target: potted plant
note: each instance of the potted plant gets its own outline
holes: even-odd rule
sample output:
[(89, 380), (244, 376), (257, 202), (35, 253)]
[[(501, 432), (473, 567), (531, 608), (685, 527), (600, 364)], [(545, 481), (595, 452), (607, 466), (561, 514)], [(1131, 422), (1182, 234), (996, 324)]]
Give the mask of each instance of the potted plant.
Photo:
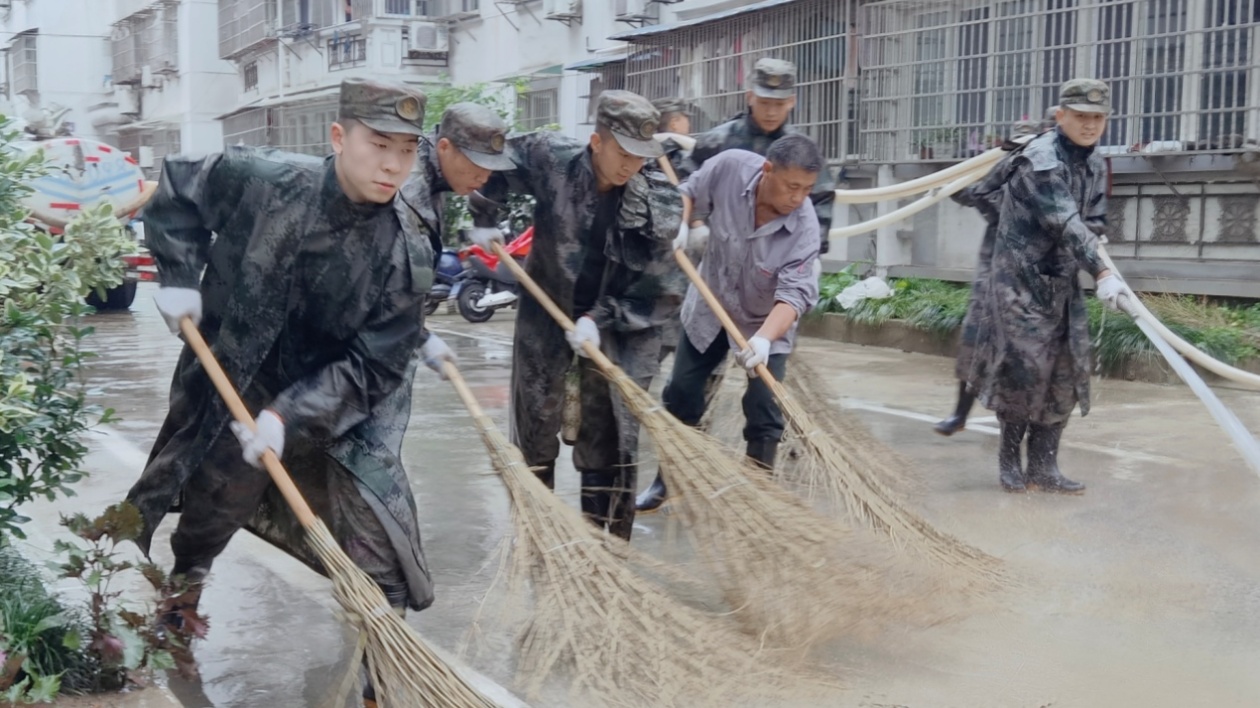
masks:
[(935, 159), (951, 159), (955, 157), (959, 138), (958, 128), (939, 128), (928, 134), (927, 142)]

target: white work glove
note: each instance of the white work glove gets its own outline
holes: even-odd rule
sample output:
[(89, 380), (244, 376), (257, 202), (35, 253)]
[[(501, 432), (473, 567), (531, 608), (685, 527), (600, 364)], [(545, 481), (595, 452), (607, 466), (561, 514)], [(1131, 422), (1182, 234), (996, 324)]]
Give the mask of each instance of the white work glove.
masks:
[(493, 252), (492, 244), (497, 242), (501, 245), (504, 244), (504, 238), (502, 233), (498, 228), (484, 227), (476, 227), (470, 230), (469, 237), (471, 242), (489, 253)]
[(583, 316), (577, 320), (575, 330), (566, 333), (566, 339), (577, 354), (583, 357), (588, 356), (584, 349), (584, 343), (589, 342), (598, 350), (601, 341), (598, 329), (593, 319), (588, 316)]
[(747, 371), (748, 376), (752, 378), (756, 376), (756, 366), (767, 363), (770, 355), (771, 341), (757, 334), (748, 340), (748, 347), (736, 354), (736, 359)]
[(1120, 311), (1121, 299), (1125, 297), (1133, 298), (1134, 294), (1120, 276), (1112, 274), (1103, 278), (1096, 283), (1096, 296), (1110, 309)]
[(446, 361), (456, 365), (457, 359), (454, 353), (444, 341), (435, 334), (430, 334), (428, 339), (420, 350), (423, 361), (428, 367), (439, 374), (444, 381), (447, 377), (442, 367)]
[(282, 456), (285, 438), (285, 425), (278, 415), (266, 409), (255, 420), (256, 431), (252, 431), (238, 421), (232, 421), (229, 426), (241, 444), (244, 460), (255, 468), (263, 469), (262, 456), (270, 448), (278, 458)]
[(681, 223), (677, 237), (673, 243), (673, 250), (681, 249), (687, 252), (703, 253), (710, 233), (706, 223), (695, 227), (690, 227), (685, 223)]
[(154, 296), (154, 300), (159, 311), (171, 332), (178, 336), (180, 332), (180, 322), (184, 316), (190, 317), (194, 325), (199, 325), (202, 315), (202, 299), (200, 291), (192, 288), (170, 287), (161, 287)]

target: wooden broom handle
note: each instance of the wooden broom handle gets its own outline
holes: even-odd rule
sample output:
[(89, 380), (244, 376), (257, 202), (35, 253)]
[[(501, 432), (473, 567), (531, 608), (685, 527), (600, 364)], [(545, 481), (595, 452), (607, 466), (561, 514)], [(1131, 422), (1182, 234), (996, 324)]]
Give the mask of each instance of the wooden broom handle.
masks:
[[(574, 322), (555, 303), (546, 293), (507, 252), (502, 244), (496, 241), (491, 244), (500, 261), (508, 267), (521, 285), (525, 287), (539, 304), (552, 316), (559, 325), (567, 331), (573, 331), (576, 327)], [(586, 342), (583, 347), (584, 351), (590, 359), (606, 373), (612, 375), (618, 367), (597, 347), (590, 342)]]
[[(256, 430), (254, 419), (238, 394), (196, 326), (188, 316), (180, 319), (180, 328), (185, 340), (192, 349), (234, 418), (252, 431)], [(279, 490), (304, 528), (311, 528), (318, 520), (274, 452), (268, 449), (262, 459), (265, 467)]]
[[(702, 277), (683, 249), (676, 249), (674, 253), (675, 259), (680, 267), (689, 278), (731, 338), (741, 350), (749, 348), (748, 342)], [(658, 157), (658, 163), (671, 183), (677, 186), (679, 181), (667, 156)], [(759, 364), (756, 368), (756, 373), (772, 389), (777, 382), (765, 364)]]
[(459, 397), (472, 417), (477, 420), (485, 416), (484, 412), (462, 376), (458, 368), (450, 361), (444, 361), (442, 366), (444, 375), (455, 389)]

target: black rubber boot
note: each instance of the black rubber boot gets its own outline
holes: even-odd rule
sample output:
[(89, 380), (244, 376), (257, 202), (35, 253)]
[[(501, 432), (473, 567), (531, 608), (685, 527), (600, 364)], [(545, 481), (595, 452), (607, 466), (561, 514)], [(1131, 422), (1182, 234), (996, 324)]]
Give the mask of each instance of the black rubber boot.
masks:
[(1001, 436), (999, 450), (999, 479), (1002, 486), (1005, 491), (1016, 493), (1027, 491), (1027, 481), (1021, 465), (1021, 444), (1028, 428), (1028, 423), (1010, 423), (1002, 422), (1001, 427)]
[(544, 483), (547, 488), (554, 491), (554, 484), (555, 464), (554, 461), (545, 465), (534, 466), (533, 470), (538, 479)]
[(659, 472), (651, 485), (636, 497), (636, 510), (641, 513), (651, 513), (656, 511), (663, 505), (667, 498), (668, 492), (662, 476)]
[(1028, 445), (1028, 484), (1044, 491), (1069, 494), (1082, 494), (1085, 490), (1085, 485), (1062, 476), (1057, 464), (1057, 454), (1063, 430), (1063, 426), (1047, 426), (1034, 424), (1030, 426)]
[(769, 471), (773, 470), (777, 451), (780, 441), (775, 439), (762, 439), (747, 442), (746, 453), (747, 456), (765, 470)]
[(635, 508), (631, 467), (625, 471), (611, 470), (601, 470), (581, 471), (581, 508), (585, 517), (599, 528), (629, 541), (632, 530)]
[(934, 427), (935, 432), (944, 436), (950, 436), (965, 429), (967, 418), (976, 398), (974, 394), (970, 393), (966, 382), (960, 382), (957, 404), (954, 413), (949, 417), (937, 423)]

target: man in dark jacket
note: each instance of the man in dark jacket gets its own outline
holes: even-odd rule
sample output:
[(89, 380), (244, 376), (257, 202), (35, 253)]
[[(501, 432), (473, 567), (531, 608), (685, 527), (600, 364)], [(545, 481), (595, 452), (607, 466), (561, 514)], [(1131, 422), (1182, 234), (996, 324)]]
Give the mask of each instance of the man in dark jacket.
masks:
[(144, 212), (148, 245), (156, 257), (163, 286), (154, 299), (173, 334), (185, 315), (195, 322), (250, 410), (258, 411), (254, 432), (234, 422), (190, 348), (183, 348), (172, 385), (170, 409), (143, 474), (127, 495), (146, 520), (140, 546), (148, 553), (154, 531), (177, 497), (182, 497), (182, 514), (171, 541), (176, 573), (194, 584), (186, 602), (194, 607), (211, 564), (237, 530), (246, 525), (319, 570), (320, 565), (260, 463), (268, 449), (281, 458), (317, 514), (324, 519), (350, 558), (379, 584), (392, 606), (422, 609), (433, 601), (431, 580), (422, 552), (414, 498), (398, 454), (410, 411), (411, 361), (418, 347), (432, 368), (454, 358), (439, 338), (423, 330), (423, 303), (433, 278), (434, 254), (426, 235), (406, 229), (396, 194), (411, 170), (422, 130), (425, 95), (402, 85), (352, 79), (342, 83), (338, 121), (330, 129), (335, 155), (322, 159), (242, 146), (200, 159), (172, 157), (165, 160), (159, 190)]
[[(596, 346), (645, 389), (659, 368), (660, 326), (677, 316), (685, 281), (673, 259), (671, 245), (680, 227), (681, 196), (659, 171), (644, 168), (645, 161), (663, 155), (655, 136), (660, 114), (646, 99), (627, 91), (602, 92), (597, 108), (597, 129), (587, 144), (551, 131), (512, 136), (508, 141), (516, 169), (496, 174), (480, 192), (492, 203), (505, 204), (509, 193), (532, 195), (537, 201), (534, 213), (535, 238), (527, 265), (528, 273), (577, 324), (575, 332), (566, 333), (534, 298), (522, 292), (513, 348), (511, 435), (531, 467), (539, 468), (542, 481), (553, 486), (555, 461), (559, 453), (565, 377), (576, 351), (580, 369), (580, 421), (572, 459), (581, 476), (583, 512), (594, 524), (628, 540), (633, 527), (638, 425), (606, 378), (584, 355), (586, 342)], [(473, 241), (486, 248), (501, 238), (496, 210), (475, 199)]]
[[(996, 413), (1002, 430), (999, 454), (1000, 482), (1006, 491), (1021, 492), (1032, 486), (1049, 492), (1082, 493), (1085, 485), (1062, 476), (1057, 463), (1061, 435), (1073, 409), (1079, 404), (1082, 416), (1089, 413), (1090, 340), (1084, 296), (1076, 277), (1085, 269), (1097, 282), (1097, 296), (1114, 309), (1120, 297), (1132, 295), (1124, 281), (1105, 267), (1098, 250), (1098, 227), (1105, 218), (1106, 165), (1095, 148), (1103, 133), (1110, 110), (1108, 86), (1093, 79), (1074, 79), (1062, 85), (1056, 130), (1038, 136), (1011, 158), (1009, 177), (1002, 183), (993, 251), (974, 357), (966, 381), (984, 405)], [(1021, 444), (1027, 436), (1027, 467), (1021, 464)]]

